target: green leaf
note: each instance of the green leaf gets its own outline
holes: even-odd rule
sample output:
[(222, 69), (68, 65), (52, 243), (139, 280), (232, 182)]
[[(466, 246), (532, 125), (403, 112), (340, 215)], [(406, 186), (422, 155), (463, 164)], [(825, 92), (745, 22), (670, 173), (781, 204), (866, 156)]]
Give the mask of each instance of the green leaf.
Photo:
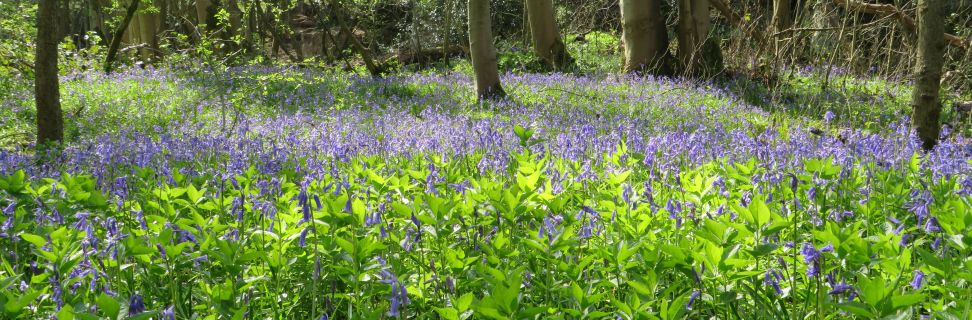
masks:
[(98, 307), (102, 314), (109, 319), (117, 319), (120, 308), (120, 303), (113, 298), (103, 293), (96, 300)]
[(461, 296), (456, 300), (454, 305), (460, 312), (464, 312), (468, 310), (472, 302), (474, 297), (473, 297), (472, 293), (466, 293)]
[(888, 288), (887, 288), (883, 277), (879, 275), (873, 278), (868, 277), (862, 278), (859, 282), (861, 289), (861, 296), (867, 304), (873, 307), (877, 307), (886, 296)]
[(847, 303), (837, 304), (838, 308), (851, 313), (859, 316), (865, 319), (872, 319), (876, 317), (874, 313), (870, 311), (867, 305), (859, 302), (851, 302)]
[(38, 249), (42, 248), (47, 244), (47, 240), (44, 238), (40, 236), (32, 234), (26, 233), (24, 233), (20, 235), (22, 239), (31, 243), (37, 247), (38, 247)]
[(64, 305), (61, 310), (57, 313), (57, 316), (58, 320), (74, 320), (75, 316), (74, 315), (74, 310), (72, 306), (70, 305)]
[(758, 245), (749, 252), (755, 257), (761, 257), (770, 254), (778, 248), (778, 245), (774, 243), (767, 243)]
[(17, 314), (21, 312), (23, 308), (31, 304), (36, 298), (42, 294), (42, 291), (38, 290), (39, 291), (31, 291), (23, 295), (16, 299), (12, 299), (6, 302), (5, 309), (8, 313), (12, 313)]
[(759, 196), (753, 197), (753, 198), (748, 207), (749, 211), (752, 213), (754, 221), (756, 225), (756, 229), (762, 228), (765, 224), (769, 222), (770, 216), (770, 211), (763, 198)]
[(449, 320), (459, 320), (459, 314), (455, 309), (451, 308), (436, 308), (436, 310), (439, 315), (442, 319)]
[(894, 296), (891, 298), (893, 309), (899, 309), (912, 306), (925, 300), (926, 296), (925, 294), (906, 294), (902, 295)]

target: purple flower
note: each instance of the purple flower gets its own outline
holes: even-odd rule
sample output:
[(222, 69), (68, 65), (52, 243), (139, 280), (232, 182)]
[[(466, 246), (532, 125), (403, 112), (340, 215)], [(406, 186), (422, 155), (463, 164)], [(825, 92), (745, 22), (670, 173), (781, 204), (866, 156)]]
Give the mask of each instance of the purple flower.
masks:
[(913, 279), (910, 283), (911, 286), (916, 290), (920, 290), (923, 286), (925, 275), (922, 271), (916, 269)]
[(310, 228), (310, 227), (303, 229), (299, 237), (299, 246), (302, 248), (306, 246), (306, 237)]
[(908, 243), (910, 238), (910, 233), (906, 233), (901, 236), (901, 240), (899, 242), (899, 246), (903, 247), (907, 246)]
[(769, 286), (773, 287), (774, 291), (778, 294), (784, 294), (780, 286), (779, 281), (783, 279), (779, 272), (774, 270), (767, 270), (764, 274), (763, 284)]
[(174, 307), (175, 306), (170, 306), (162, 311), (160, 318), (162, 320), (175, 320)]
[(2, 212), (4, 215), (12, 217), (16, 209), (16, 203), (12, 202), (10, 204), (3, 209), (2, 208)]
[(134, 294), (130, 296), (129, 307), (129, 316), (137, 315), (145, 311), (145, 306), (143, 301), (143, 297), (139, 294)]
[[(812, 277), (818, 276), (820, 271), (822, 258), (822, 251), (818, 251), (812, 244), (808, 243), (804, 243), (801, 249), (801, 253), (803, 256), (803, 260), (806, 265), (807, 263), (807, 270), (806, 272), (807, 276)], [(830, 246), (829, 250), (832, 251), (833, 249), (831, 245), (827, 245)]]
[(701, 293), (699, 290), (695, 290), (690, 296), (689, 300), (685, 305), (686, 309), (691, 310), (692, 310), (695, 300), (699, 297)]
[(836, 117), (836, 116), (832, 111), (828, 110), (824, 115), (824, 121), (827, 123), (831, 123)]
[(843, 281), (839, 282), (841, 283), (834, 284), (831, 291), (829, 291), (829, 294), (833, 295), (837, 295), (847, 293), (853, 291), (853, 287), (847, 284)]
[(918, 223), (922, 223), (929, 215), (930, 211), (930, 206), (934, 199), (930, 191), (915, 189), (911, 191), (909, 202), (905, 206), (916, 216)]
[(924, 229), (927, 233), (934, 233), (941, 232), (942, 230), (936, 218), (932, 216), (928, 219), (927, 219), (925, 224)]

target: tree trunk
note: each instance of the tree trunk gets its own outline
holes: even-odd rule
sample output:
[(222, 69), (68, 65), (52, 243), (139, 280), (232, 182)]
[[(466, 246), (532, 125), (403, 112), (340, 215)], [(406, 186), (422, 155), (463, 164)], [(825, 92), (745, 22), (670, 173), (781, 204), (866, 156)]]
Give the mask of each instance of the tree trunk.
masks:
[(104, 67), (105, 74), (110, 74), (112, 71), (112, 66), (126, 29), (131, 22), (139, 5), (140, 0), (132, 0), (128, 7), (124, 18), (112, 37), (108, 52), (107, 51)]
[(379, 65), (372, 56), (370, 50), (355, 36), (353, 32), (347, 24), (344, 15), (344, 8), (336, 1), (332, 2), (332, 7), (340, 29), (351, 42), (352, 48), (360, 54), (365, 65), (371, 76), (376, 78), (381, 77), (384, 72), (384, 67)]
[(775, 32), (777, 33), (791, 28), (793, 24), (791, 4), (789, 0), (773, 0), (773, 9), (772, 24)]
[(556, 22), (554, 8), (552, 0), (526, 0), (527, 9), (529, 17), (529, 22), (535, 51), (539, 58), (544, 61), (547, 66), (556, 70), (563, 70), (569, 67), (573, 63), (573, 59), (569, 54), (559, 32)]
[(937, 143), (940, 129), (939, 120), (941, 109), (941, 103), (939, 99), (940, 82), (942, 73), (944, 50), (946, 45), (944, 35), (944, 13), (943, 7), (945, 0), (918, 0), (918, 37), (917, 60), (914, 72), (914, 86), (912, 100), (912, 124), (915, 128), (925, 150), (931, 150)]
[(159, 25), (159, 13), (148, 13), (142, 12), (136, 17), (137, 25), (136, 31), (139, 36), (139, 42), (145, 45), (139, 49), (139, 51), (143, 60), (147, 62), (153, 59), (158, 51), (157, 33)]
[(671, 57), (668, 51), (668, 36), (661, 13), (661, 0), (621, 0), (620, 4), (623, 35), (624, 57), (625, 61), (623, 71), (628, 73), (637, 72), (668, 75), (672, 73), (670, 61)]
[(58, 71), (58, 42), (56, 26), (57, 0), (40, 0), (37, 15), (37, 38), (35, 62), (35, 99), (37, 115), (37, 145), (39, 146), (49, 143), (58, 143), (63, 140), (63, 118), (60, 103)]
[[(208, 25), (210, 21), (210, 8), (212, 4), (212, 0), (196, 0), (195, 2), (197, 21), (197, 27), (202, 34), (203, 30), (208, 30), (213, 27)], [(204, 25), (206, 27), (200, 27)]]
[(490, 5), (489, 0), (468, 0), (468, 21), (470, 48), (470, 54), (475, 76), (474, 82), (478, 100), (486, 99), (493, 100), (505, 97), (505, 92), (502, 88), (499, 78), (496, 51), (493, 42), (490, 17)]
[(678, 55), (684, 74), (707, 77), (721, 72), (723, 68), (722, 56), (717, 41), (708, 35), (711, 25), (709, 13), (709, 0), (680, 0), (679, 4), (678, 37), (679, 44)]
[(227, 34), (234, 51), (244, 49), (249, 51), (249, 44), (245, 35), (243, 19), (243, 13), (237, 0), (228, 0), (226, 3), (226, 7), (229, 14), (230, 29)]

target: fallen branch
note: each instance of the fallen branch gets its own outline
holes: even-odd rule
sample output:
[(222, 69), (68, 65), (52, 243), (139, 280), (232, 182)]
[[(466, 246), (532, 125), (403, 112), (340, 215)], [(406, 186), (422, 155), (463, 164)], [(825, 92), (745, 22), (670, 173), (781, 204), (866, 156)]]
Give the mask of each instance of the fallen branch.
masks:
[[(838, 5), (850, 10), (895, 16), (898, 20), (911, 34), (917, 34), (917, 25), (914, 19), (903, 12), (893, 5), (889, 4), (875, 4), (867, 3), (855, 0), (832, 0), (834, 4)], [(954, 46), (967, 49), (968, 45), (964, 39), (955, 35), (946, 33), (944, 37), (947, 43)]]

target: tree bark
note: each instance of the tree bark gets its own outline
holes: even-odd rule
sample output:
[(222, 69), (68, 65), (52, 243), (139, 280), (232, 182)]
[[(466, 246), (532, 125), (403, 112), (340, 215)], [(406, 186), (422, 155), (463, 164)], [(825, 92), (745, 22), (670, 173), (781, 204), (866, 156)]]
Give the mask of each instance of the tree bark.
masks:
[(489, 0), (468, 0), (468, 27), (470, 46), (470, 54), (475, 76), (474, 81), (478, 99), (482, 100), (486, 99), (493, 100), (505, 97), (505, 92), (502, 88), (499, 77), (497, 58), (492, 34), (490, 16), (490, 5)]
[(711, 23), (709, 13), (709, 0), (680, 0), (679, 4), (678, 37), (679, 44), (678, 55), (684, 74), (689, 75), (707, 77), (721, 72), (723, 68), (722, 56), (717, 42), (709, 34)]
[(667, 75), (672, 73), (671, 62), (671, 56), (668, 51), (668, 36), (661, 13), (661, 0), (621, 0), (620, 4), (623, 34), (624, 58), (624, 64), (623, 71), (627, 73), (637, 72)]
[(944, 12), (943, 7), (945, 0), (918, 0), (918, 37), (917, 60), (914, 72), (914, 86), (912, 100), (912, 124), (915, 128), (925, 150), (931, 150), (937, 143), (939, 136), (940, 128), (939, 119), (941, 111), (941, 103), (939, 99), (940, 82), (941, 78), (945, 45), (944, 31)]
[(158, 51), (157, 33), (159, 26), (159, 13), (145, 13), (144, 11), (135, 18), (138, 21), (136, 30), (139, 37), (139, 43), (146, 45), (139, 49), (139, 50), (143, 60), (147, 62), (153, 59)]
[(772, 23), (775, 33), (779, 33), (785, 30), (792, 28), (793, 22), (791, 5), (790, 0), (773, 0), (773, 10)]
[(37, 145), (40, 146), (51, 143), (60, 143), (63, 139), (63, 118), (60, 103), (58, 69), (58, 44), (56, 20), (57, 10), (57, 0), (40, 0), (38, 5), (37, 18), (37, 42), (35, 56), (35, 99), (37, 115)]
[[(212, 5), (212, 0), (196, 0), (195, 2), (197, 21), (197, 27), (201, 33), (204, 30), (209, 30), (214, 26), (209, 26), (210, 18), (210, 8)], [(199, 27), (205, 25), (204, 29)]]
[(104, 67), (105, 74), (110, 74), (112, 71), (112, 67), (126, 29), (131, 22), (139, 5), (140, 0), (132, 0), (128, 7), (124, 18), (116, 30), (112, 37), (108, 52), (107, 51)]
[(529, 23), (535, 51), (539, 58), (550, 68), (557, 70), (564, 70), (573, 64), (573, 59), (570, 55), (562, 39), (558, 29), (552, 0), (526, 0), (526, 4), (529, 18)]

